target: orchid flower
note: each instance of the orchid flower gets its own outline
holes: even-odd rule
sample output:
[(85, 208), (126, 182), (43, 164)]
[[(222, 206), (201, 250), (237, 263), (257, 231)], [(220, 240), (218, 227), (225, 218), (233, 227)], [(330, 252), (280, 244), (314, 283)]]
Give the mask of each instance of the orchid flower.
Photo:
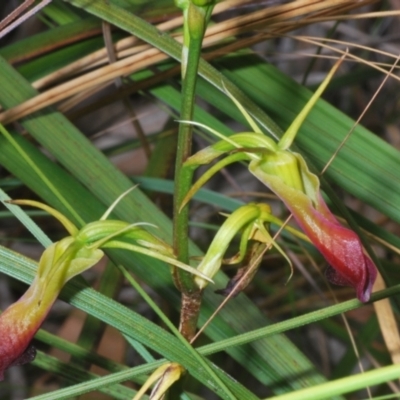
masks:
[(184, 269), (205, 279), (209, 279), (193, 268), (175, 260), (171, 246), (143, 229), (138, 225), (151, 225), (142, 223), (134, 224), (116, 220), (105, 220), (120, 198), (107, 210), (100, 220), (88, 224), (80, 230), (65, 217), (56, 210), (44, 204), (35, 201), (23, 200), (12, 201), (13, 204), (34, 206), (48, 212), (60, 221), (67, 230), (69, 235), (45, 249), (40, 259), (36, 275), (31, 285), (26, 292), (18, 301), (7, 308), (0, 316), (0, 381), (4, 379), (4, 371), (11, 366), (24, 364), (33, 360), (35, 356), (35, 351), (30, 342), (49, 312), (63, 287), (70, 279), (95, 265), (102, 258), (104, 254), (100, 248), (119, 248), (141, 253)]
[(300, 126), (327, 85), (340, 63), (339, 61), (334, 67), (279, 141), (278, 143), (263, 134), (255, 122), (237, 100), (230, 96), (254, 131), (236, 134), (226, 138), (218, 132), (201, 124), (184, 121), (204, 128), (223, 139), (215, 144), (206, 148), (195, 154), (186, 161), (185, 168), (195, 168), (202, 164), (207, 164), (224, 154), (229, 154), (213, 166), (194, 184), (184, 200), (182, 206), (187, 203), (200, 186), (204, 184), (210, 177), (220, 169), (231, 163), (239, 161), (249, 161), (249, 171), (279, 197), (285, 204), (290, 211), (300, 227), (325, 258), (329, 264), (326, 274), (327, 278), (334, 284), (352, 286), (356, 291), (357, 296), (360, 301), (365, 302), (369, 300), (373, 285), (377, 274), (376, 267), (363, 248), (361, 241), (357, 234), (341, 224), (328, 208), (321, 194), (319, 179), (315, 174), (311, 173), (302, 155), (289, 150)]
[[(236, 264), (242, 262), (245, 258), (246, 265), (242, 271), (229, 282), (227, 288), (219, 293), (226, 294), (230, 293), (230, 289), (234, 290), (234, 296), (248, 284), (256, 272), (261, 260), (257, 251), (253, 250), (259, 246), (254, 246), (255, 243), (265, 246), (274, 246), (283, 256), (292, 267), (291, 262), (280, 247), (273, 239), (269, 233), (266, 226), (270, 223), (275, 223), (282, 226), (282, 221), (272, 215), (270, 207), (266, 204), (258, 203), (251, 203), (238, 208), (232, 213), (221, 226), (214, 238), (201, 262), (197, 268), (198, 271), (210, 278), (216, 274), (223, 264)], [(239, 253), (228, 260), (223, 258), (232, 240), (241, 231), (241, 239), (239, 247)], [(197, 285), (200, 289), (204, 289), (209, 282), (196, 275), (194, 279)], [(304, 239), (308, 240), (304, 235), (292, 228), (288, 227), (291, 232)]]

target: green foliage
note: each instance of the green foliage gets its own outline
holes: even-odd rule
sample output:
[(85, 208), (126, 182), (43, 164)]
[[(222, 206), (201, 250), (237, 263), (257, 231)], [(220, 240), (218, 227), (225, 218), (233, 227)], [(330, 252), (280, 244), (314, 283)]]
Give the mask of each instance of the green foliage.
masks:
[[(373, 369), (364, 376), (360, 374), (343, 378), (352, 369), (340, 361), (332, 376), (341, 380), (328, 382), (317, 361), (311, 361), (295, 337), (295, 344), (283, 333), (292, 330), (302, 336), (300, 328), (315, 323), (336, 340), (348, 340), (343, 328), (335, 329), (334, 317), (351, 310), (365, 310), (371, 332), (370, 336), (359, 335), (362, 348), (388, 364), (388, 354), (377, 335), (379, 327), (372, 310), (354, 299), (329, 306), (325, 298), (300, 309), (301, 298), (309, 295), (305, 289), (285, 285), (288, 273), (281, 282), (266, 283), (263, 279), (254, 279), (255, 295), (242, 293), (228, 301), (205, 329), (203, 343), (192, 347), (175, 327), (181, 307), (180, 291), (189, 295), (194, 288), (192, 275), (168, 269), (161, 256), (157, 259), (144, 254), (127, 252), (125, 237), (119, 249), (104, 249), (110, 261), (99, 290), (92, 289), (86, 277), (78, 276), (67, 283), (60, 295), (61, 299), (86, 313), (94, 323), (84, 328), (77, 345), (43, 330), (36, 335), (37, 342), (64, 350), (73, 357), (72, 363), (59, 360), (43, 351), (38, 353), (32, 371), (38, 376), (43, 369), (62, 379), (59, 389), (48, 394), (29, 395), (38, 400), (75, 398), (86, 393), (100, 391), (116, 399), (131, 399), (150, 374), (166, 361), (179, 364), (187, 371), (188, 379), (170, 395), (183, 391), (182, 398), (200, 398), (204, 387), (222, 399), (255, 399), (271, 395), (310, 399), (339, 398), (349, 392), (395, 379), (399, 373), (397, 365)], [(80, 59), (103, 46), (103, 21), (111, 24), (113, 41), (133, 35), (170, 58), (124, 76), (115, 98), (126, 102), (128, 93), (137, 92), (141, 99), (152, 97), (167, 110), (169, 122), (151, 138), (161, 142), (171, 128), (173, 138), (166, 143), (180, 149), (185, 144), (190, 155), (193, 129), (203, 148), (210, 139), (202, 125), (229, 137), (234, 132), (223, 122), (228, 119), (247, 126), (246, 119), (227, 96), (227, 91), (238, 101), (268, 143), (279, 139), (312, 95), (310, 91), (248, 49), (225, 53), (211, 64), (200, 57), (204, 27), (215, 2), (187, 2), (184, 8), (195, 7), (199, 30), (183, 43), (189, 49), (182, 94), (178, 90), (182, 45), (173, 38), (181, 29), (161, 34), (147, 18), (176, 15), (172, 2), (56, 0), (42, 11), (40, 18), (49, 24), (45, 30), (0, 49), (0, 103), (5, 111), (39, 95), (32, 82)], [(1, 201), (27, 193), (33, 198), (38, 198), (64, 215), (79, 230), (99, 219), (114, 200), (138, 181), (141, 186), (125, 196), (112, 212), (113, 220), (123, 221), (124, 227), (142, 221), (156, 226), (144, 227), (146, 233), (174, 247), (181, 261), (196, 266), (204, 252), (190, 239), (187, 229), (191, 219), (173, 221), (190, 186), (193, 171), (178, 180), (163, 172), (171, 169), (169, 155), (161, 160), (150, 160), (152, 176), (133, 177), (119, 170), (108, 155), (114, 151), (111, 145), (107, 149), (96, 147), (96, 140), (85, 134), (71, 116), (86, 109), (61, 112), (52, 104), (19, 120), (17, 124), (6, 124), (14, 142), (0, 135), (0, 164), (3, 168)], [(380, 212), (394, 222), (400, 222), (400, 159), (398, 150), (359, 124), (325, 173), (322, 188), (340, 211), (344, 202), (330, 193), (338, 187)], [(293, 148), (304, 157), (312, 172), (318, 174), (340, 145), (355, 121), (323, 100), (318, 100), (299, 132)], [(97, 354), (92, 338), (103, 335), (104, 323), (120, 332), (126, 346), (138, 351), (140, 361), (118, 363)], [(37, 269), (37, 263), (2, 245), (0, 251), (0, 273), (16, 282), (32, 283)], [(229, 278), (220, 270), (201, 296), (197, 327), (203, 326), (223, 301), (213, 291), (226, 286)], [(112, 298), (121, 286), (121, 275), (126, 278), (155, 310), (154, 322), (140, 314), (133, 303), (127, 306)], [(232, 213), (244, 202), (209, 189), (201, 189), (194, 198), (198, 201)], [(320, 262), (319, 254), (305, 241), (295, 241), (291, 235), (283, 234), (275, 242), (306, 264), (304, 254)], [(39, 220), (38, 225), (23, 210), (9, 207), (11, 211), (45, 248), (48, 244), (46, 220)], [(357, 214), (350, 221), (379, 239), (398, 247), (398, 238), (387, 229)], [(396, 258), (383, 265), (389, 288), (372, 295), (372, 302), (399, 294)], [(268, 311), (288, 307), (282, 321), (267, 318), (260, 302), (282, 294), (281, 300), (273, 303)], [(174, 194), (176, 214), (170, 213), (171, 206), (157, 198), (155, 192)], [(198, 125), (180, 124), (185, 139), (178, 143), (174, 138), (178, 120), (194, 120)], [(105, 377), (88, 370), (92, 363), (109, 371)], [(123, 143), (120, 152), (143, 143), (142, 139)], [(17, 188), (11, 189), (6, 185), (9, 173), (17, 182)], [(243, 161), (241, 153), (232, 151), (230, 161)], [(355, 363), (351, 347), (343, 359)], [(386, 386), (377, 386), (377, 394), (388, 394)], [(121, 384), (126, 381), (134, 382), (136, 390)], [(63, 78), (72, 82), (79, 70)], [(274, 220), (269, 220), (273, 234), (277, 229)], [(138, 245), (147, 241), (147, 236), (136, 239)], [(379, 347), (367, 343), (371, 335)], [(176, 177), (182, 172), (178, 162)], [(213, 230), (206, 243), (212, 243)], [(158, 167), (161, 177), (153, 176)], [(195, 105), (196, 95), (203, 101)], [(241, 258), (245, 246), (240, 242)], [(143, 286), (151, 288), (149, 296)], [(163, 303), (162, 312), (156, 305)], [(282, 265), (287, 262), (279, 255)]]

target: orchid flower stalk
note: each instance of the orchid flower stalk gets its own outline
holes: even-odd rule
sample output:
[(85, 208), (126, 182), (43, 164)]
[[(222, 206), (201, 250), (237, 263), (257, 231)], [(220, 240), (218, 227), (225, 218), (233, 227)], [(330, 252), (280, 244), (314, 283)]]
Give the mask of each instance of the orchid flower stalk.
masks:
[(205, 279), (209, 279), (193, 268), (176, 260), (171, 247), (160, 239), (143, 229), (140, 225), (151, 225), (142, 223), (134, 224), (116, 220), (105, 220), (119, 199), (118, 199), (99, 220), (88, 224), (79, 230), (73, 223), (56, 210), (44, 204), (34, 201), (24, 200), (12, 201), (13, 204), (33, 206), (46, 211), (59, 220), (68, 231), (69, 235), (45, 249), (40, 259), (37, 271), (34, 280), (26, 292), (18, 301), (7, 308), (0, 316), (0, 381), (4, 379), (4, 371), (11, 366), (24, 364), (33, 360), (35, 356), (35, 351), (30, 342), (44, 320), (65, 284), (72, 278), (93, 266), (103, 257), (104, 253), (100, 248), (119, 248), (142, 253), (188, 271)]
[(317, 176), (310, 171), (302, 155), (289, 149), (294, 140), (300, 126), (328, 84), (331, 78), (339, 66), (341, 59), (334, 67), (279, 141), (276, 142), (262, 133), (256, 123), (236, 99), (230, 96), (236, 105), (245, 117), (253, 131), (236, 134), (226, 138), (220, 133), (201, 124), (193, 123), (206, 129), (223, 140), (198, 152), (186, 161), (185, 168), (194, 168), (202, 164), (207, 164), (219, 157), (228, 154), (225, 158), (219, 161), (194, 184), (184, 200), (182, 206), (187, 203), (196, 191), (214, 174), (220, 169), (231, 163), (239, 161), (249, 161), (249, 171), (279, 197), (285, 204), (290, 211), (300, 227), (325, 258), (329, 264), (326, 274), (327, 278), (333, 283), (341, 285), (352, 286), (355, 290), (359, 300), (365, 302), (369, 300), (377, 272), (375, 265), (366, 253), (357, 234), (348, 228), (343, 226), (329, 210), (321, 194), (319, 180)]

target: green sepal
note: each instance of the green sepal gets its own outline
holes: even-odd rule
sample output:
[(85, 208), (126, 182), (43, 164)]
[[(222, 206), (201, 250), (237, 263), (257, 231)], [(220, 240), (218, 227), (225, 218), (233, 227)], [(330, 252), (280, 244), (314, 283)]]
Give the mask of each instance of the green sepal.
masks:
[[(206, 253), (203, 259), (197, 268), (198, 271), (211, 278), (217, 273), (221, 266), (225, 252), (226, 252), (231, 241), (238, 232), (244, 229), (244, 235), (248, 235), (253, 231), (249, 228), (257, 221), (267, 221), (270, 214), (270, 209), (268, 205), (264, 204), (249, 204), (239, 208), (230, 215), (220, 228), (215, 236)], [(203, 278), (196, 277), (195, 281), (199, 288), (202, 289), (208, 284)], [(245, 251), (243, 244), (245, 242), (241, 241), (241, 251)]]
[(337, 70), (342, 62), (345, 56), (344, 56), (338, 60), (329, 72), (325, 78), (300, 112), (296, 117), (279, 141), (278, 145), (279, 149), (284, 150), (288, 149), (292, 144), (295, 138), (300, 127), (328, 85)]
[(95, 249), (89, 249), (72, 237), (68, 236), (53, 244), (44, 251), (40, 259), (37, 274), (37, 279), (46, 283), (46, 287), (50, 290), (58, 293), (62, 288), (70, 279), (93, 266), (102, 258), (104, 254), (101, 250)]
[[(267, 186), (271, 186), (271, 183), (293, 189), (298, 190), (298, 185), (296, 182), (301, 181), (302, 190), (299, 191), (310, 198), (315, 207), (319, 202), (320, 185), (318, 177), (310, 171), (303, 157), (298, 153), (288, 151), (279, 152), (280, 154), (284, 153), (295, 159), (291, 167), (293, 170), (293, 176), (297, 176), (293, 183), (290, 178), (286, 182), (287, 170), (282, 176), (270, 167), (266, 167), (269, 162), (267, 158), (263, 160), (252, 160), (249, 165), (249, 171)], [(294, 172), (294, 167), (297, 163), (297, 173)]]
[(75, 236), (79, 231), (77, 227), (66, 217), (58, 211), (51, 207), (43, 203), (37, 201), (29, 200), (24, 200), (11, 200), (7, 202), (18, 205), (26, 205), (41, 209), (47, 212), (59, 221), (64, 227), (71, 236)]
[(299, 159), (295, 154), (288, 151), (277, 151), (264, 157), (263, 157), (261, 161), (254, 160), (252, 164), (257, 164), (259, 170), (261, 170), (267, 174), (279, 177), (286, 185), (301, 191), (304, 191), (302, 176)]

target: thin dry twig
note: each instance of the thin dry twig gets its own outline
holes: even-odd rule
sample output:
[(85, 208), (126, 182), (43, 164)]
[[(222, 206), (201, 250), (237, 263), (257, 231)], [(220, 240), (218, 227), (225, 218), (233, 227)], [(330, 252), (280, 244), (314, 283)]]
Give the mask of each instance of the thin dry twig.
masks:
[(391, 69), (386, 75), (381, 83), (364, 109), (347, 134), (343, 139), (340, 144), (335, 151), (324, 167), (320, 174), (323, 175), (337, 156), (340, 151), (349, 139), (352, 134), (357, 126), (365, 115), (376, 98), (389, 78), (393, 73), (393, 71), (400, 59), (400, 55), (396, 60)]

